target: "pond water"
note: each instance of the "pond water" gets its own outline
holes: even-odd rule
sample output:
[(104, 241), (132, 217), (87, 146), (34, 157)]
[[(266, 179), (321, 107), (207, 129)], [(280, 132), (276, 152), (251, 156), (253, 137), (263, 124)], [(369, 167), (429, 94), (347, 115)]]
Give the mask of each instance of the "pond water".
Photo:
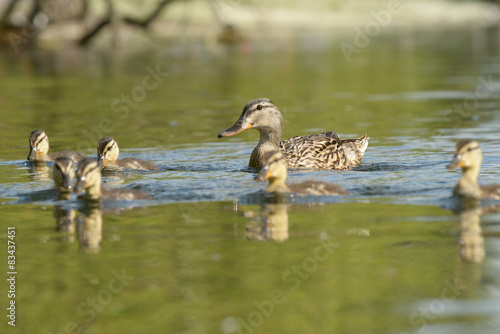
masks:
[[(459, 29), (404, 29), (384, 32), (347, 59), (339, 47), (341, 42), (353, 43), (353, 34), (300, 33), (287, 38), (269, 36), (226, 48), (195, 38), (123, 43), (119, 48), (81, 50), (63, 46), (14, 54), (10, 49), (0, 53), (0, 129), (0, 194), (3, 218), (1, 239), (7, 263), (7, 227), (16, 227), (16, 328), (8, 326), (5, 315), (0, 329), (15, 333), (500, 333), (500, 214), (478, 209), (457, 213), (455, 204), (449, 197), (461, 171), (447, 171), (457, 139), (469, 137), (479, 140), (484, 156), (481, 183), (499, 183), (500, 81), (499, 33), (497, 28), (471, 27)], [(341, 184), (351, 195), (343, 197), (291, 197), (277, 205), (262, 193), (265, 183), (254, 181), (255, 171), (247, 168), (249, 156), (258, 139), (258, 132), (250, 130), (230, 138), (217, 139), (217, 134), (234, 123), (246, 102), (259, 96), (273, 99), (285, 118), (283, 137), (334, 130), (343, 138), (367, 134), (371, 137), (362, 165), (347, 171), (289, 171), (289, 184), (311, 179)], [(52, 191), (50, 164), (33, 169), (26, 162), (29, 132), (41, 128), (48, 134), (52, 152), (71, 148), (95, 157), (98, 138), (112, 135), (120, 145), (121, 156), (150, 160), (161, 167), (157, 172), (128, 171), (103, 175), (105, 187), (144, 190), (153, 200), (130, 202), (107, 202), (91, 209), (75, 197), (59, 201)], [(1, 304), (6, 310), (8, 286), (3, 282)]]

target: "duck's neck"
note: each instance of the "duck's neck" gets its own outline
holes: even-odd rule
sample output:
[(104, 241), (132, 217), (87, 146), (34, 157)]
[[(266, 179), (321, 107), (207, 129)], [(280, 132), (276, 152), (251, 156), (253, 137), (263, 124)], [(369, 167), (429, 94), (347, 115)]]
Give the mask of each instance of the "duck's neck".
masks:
[(91, 199), (93, 200), (97, 200), (101, 198), (102, 194), (101, 186), (101, 182), (100, 181), (86, 188), (86, 196)]
[(269, 178), (269, 183), (266, 189), (267, 192), (278, 193), (285, 193), (289, 192), (289, 188), (286, 186), (285, 182), (286, 178)]
[(262, 167), (262, 158), (265, 153), (273, 151), (279, 150), (279, 148), (281, 137), (281, 128), (278, 129), (266, 128), (264, 129), (258, 129), (260, 133), (260, 137), (258, 145), (254, 149), (250, 158), (249, 167)]
[(456, 194), (464, 196), (471, 197), (480, 198), (481, 194), (480, 187), (477, 181), (480, 168), (479, 166), (469, 167), (463, 168), (463, 172), (454, 191)]

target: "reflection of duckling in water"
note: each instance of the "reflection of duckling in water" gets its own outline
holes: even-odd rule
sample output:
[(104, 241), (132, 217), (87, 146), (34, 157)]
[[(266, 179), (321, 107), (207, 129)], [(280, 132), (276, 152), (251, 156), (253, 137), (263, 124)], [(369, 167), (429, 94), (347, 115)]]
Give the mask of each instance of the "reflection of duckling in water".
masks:
[(266, 189), (266, 192), (277, 193), (293, 193), (315, 195), (348, 195), (348, 192), (338, 185), (325, 183), (317, 181), (308, 181), (298, 184), (286, 185), (287, 169), (287, 161), (281, 152), (277, 151), (267, 153), (264, 157), (264, 166), (257, 175), (256, 180), (263, 180), (268, 179), (269, 183)]
[(142, 160), (133, 158), (126, 158), (118, 160), (119, 152), (119, 148), (117, 142), (111, 137), (106, 137), (99, 140), (97, 148), (97, 153), (99, 164), (102, 168), (111, 169), (125, 169), (123, 168), (146, 170), (153, 171), (157, 171), (158, 167), (152, 163), (147, 161)]
[(74, 189), (76, 193), (85, 190), (85, 194), (81, 196), (90, 200), (110, 199), (127, 200), (151, 199), (148, 195), (140, 191), (135, 190), (117, 189), (102, 189), (101, 174), (101, 169), (96, 161), (87, 157), (79, 163), (77, 171), (77, 183)]
[(246, 228), (246, 238), (254, 240), (266, 240), (283, 241), (287, 240), (289, 236), (288, 227), (288, 205), (284, 204), (267, 204), (262, 209), (260, 222), (256, 224), (249, 224)]
[(102, 210), (97, 206), (91, 206), (85, 214), (84, 216), (77, 218), (78, 226), (78, 233), (80, 245), (85, 252), (92, 253), (98, 253), (100, 250), (100, 245), (102, 238)]
[(469, 262), (478, 263), (482, 262), (485, 256), (484, 240), (480, 224), (480, 217), (482, 213), (481, 208), (477, 207), (478, 208), (465, 210), (460, 213), (460, 221), (461, 225), (459, 247), (459, 252), (462, 259)]
[(459, 197), (476, 199), (485, 198), (500, 199), (500, 185), (493, 184), (491, 185), (479, 185), (477, 181), (482, 161), (482, 153), (477, 141), (470, 139), (462, 139), (457, 142), (454, 160), (446, 168), (451, 169), (458, 167), (462, 167), (462, 175), (459, 180), (453, 191), (453, 195)]
[(79, 152), (68, 151), (64, 151), (58, 152), (52, 154), (48, 154), (49, 148), (49, 142), (48, 138), (46, 134), (43, 130), (36, 130), (32, 131), (29, 137), (30, 151), (26, 159), (30, 161), (50, 161), (54, 160), (59, 157), (67, 157), (71, 159), (76, 162), (86, 157), (85, 155)]
[[(53, 173), (53, 178), (56, 188), (59, 192), (59, 199), (69, 199), (73, 186), (73, 179), (75, 175), (73, 167), (73, 161), (67, 157), (59, 157), (54, 160)], [(56, 220), (56, 225), (55, 230), (57, 231), (66, 232), (70, 234), (74, 233), (74, 226), (73, 222), (75, 218), (75, 211), (72, 209), (62, 209), (59, 205), (55, 205), (54, 208), (53, 215)], [(73, 241), (71, 237), (68, 241)]]

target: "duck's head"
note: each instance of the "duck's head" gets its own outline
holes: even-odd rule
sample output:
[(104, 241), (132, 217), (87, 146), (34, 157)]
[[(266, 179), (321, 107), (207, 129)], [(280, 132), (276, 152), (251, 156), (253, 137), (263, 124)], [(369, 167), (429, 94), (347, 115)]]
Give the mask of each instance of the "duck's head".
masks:
[(43, 130), (36, 130), (31, 132), (29, 139), (30, 150), (26, 160), (35, 161), (41, 157), (47, 155), (49, 150), (49, 143), (48, 138), (46, 134)]
[(101, 177), (101, 171), (97, 161), (93, 159), (89, 158), (85, 158), (80, 161), (78, 165), (77, 174), (77, 182), (75, 186), (74, 191), (78, 193), (84, 190), (90, 195), (96, 194), (97, 197), (100, 193)]
[(75, 176), (73, 166), (73, 162), (70, 158), (66, 157), (59, 157), (55, 159), (53, 169), (53, 178), (57, 188), (63, 192), (68, 192), (72, 190), (73, 186), (72, 180)]
[(271, 100), (266, 98), (260, 98), (251, 101), (246, 104), (241, 115), (235, 124), (231, 127), (225, 130), (218, 135), (219, 138), (235, 135), (245, 130), (253, 128), (254, 129), (268, 131), (277, 131), (281, 132), (283, 120), (281, 113)]
[(446, 167), (449, 169), (460, 167), (464, 169), (475, 167), (480, 167), (482, 160), (482, 152), (477, 141), (470, 139), (462, 139), (457, 142), (455, 151), (454, 160)]
[(283, 154), (279, 151), (274, 151), (266, 153), (263, 157), (263, 166), (254, 180), (261, 181), (268, 179), (270, 183), (276, 182), (276, 181), (285, 183), (284, 182), (287, 176), (287, 162)]
[(101, 168), (105, 167), (106, 164), (110, 161), (117, 161), (119, 154), (119, 148), (117, 142), (111, 137), (107, 137), (100, 139), (98, 143), (97, 150), (98, 163)]

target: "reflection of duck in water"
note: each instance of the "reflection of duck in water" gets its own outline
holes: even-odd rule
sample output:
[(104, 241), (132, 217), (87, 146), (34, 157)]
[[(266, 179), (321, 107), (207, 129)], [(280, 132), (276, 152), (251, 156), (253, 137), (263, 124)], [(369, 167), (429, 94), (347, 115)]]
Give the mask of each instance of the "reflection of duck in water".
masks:
[[(75, 175), (73, 167), (73, 161), (67, 157), (59, 157), (54, 160), (53, 173), (53, 178), (55, 186), (59, 193), (59, 199), (69, 199), (73, 186), (73, 179)], [(66, 232), (70, 234), (74, 234), (74, 226), (73, 222), (75, 218), (75, 211), (72, 209), (62, 209), (59, 205), (55, 205), (54, 208), (53, 215), (56, 220), (56, 231)], [(71, 237), (69, 241), (72, 241)]]
[(111, 169), (125, 169), (123, 168), (146, 170), (153, 171), (157, 171), (158, 167), (152, 163), (147, 161), (142, 160), (133, 158), (126, 158), (118, 160), (119, 152), (119, 148), (117, 142), (111, 137), (107, 137), (99, 140), (97, 149), (97, 153), (99, 164), (102, 168)]
[(484, 240), (480, 224), (481, 220), (480, 219), (482, 212), (481, 208), (477, 207), (460, 212), (460, 221), (461, 227), (459, 245), (459, 253), (462, 259), (469, 262), (478, 263), (482, 262), (485, 256)]
[(254, 240), (266, 240), (283, 241), (287, 240), (289, 236), (288, 227), (288, 205), (284, 204), (268, 204), (262, 207), (260, 222), (256, 223), (251, 223), (246, 226), (246, 238)]
[(271, 151), (281, 151), (286, 159), (289, 168), (346, 169), (360, 163), (368, 144), (369, 138), (365, 135), (356, 139), (348, 139), (342, 140), (332, 131), (314, 135), (293, 137), (285, 141), (281, 141), (283, 119), (281, 113), (271, 100), (264, 98), (260, 98), (247, 103), (238, 121), (232, 126), (219, 134), (218, 138), (235, 135), (247, 129), (256, 128), (260, 133), (260, 139), (258, 144), (252, 152), (249, 163), (249, 167), (262, 167), (264, 154)]
[(36, 130), (32, 131), (29, 137), (30, 151), (26, 159), (30, 161), (50, 161), (54, 160), (59, 157), (67, 157), (71, 159), (76, 162), (86, 157), (85, 155), (79, 152), (68, 151), (64, 151), (58, 152), (52, 154), (48, 154), (49, 148), (49, 143), (48, 138), (46, 134), (43, 130)]
[(74, 190), (77, 192), (85, 191), (85, 193), (82, 197), (89, 200), (113, 199), (122, 200), (128, 200), (151, 199), (148, 195), (140, 191), (135, 190), (117, 189), (102, 189), (101, 174), (101, 169), (96, 161), (89, 158), (87, 158), (79, 162), (77, 173), (77, 182)]
[(84, 252), (93, 253), (98, 253), (100, 250), (100, 245), (102, 238), (102, 211), (99, 206), (91, 206), (86, 209), (85, 215), (77, 218), (78, 226), (78, 233), (79, 241), (80, 245)]
[(476, 199), (485, 198), (500, 199), (500, 185), (479, 185), (477, 181), (482, 161), (482, 153), (477, 141), (470, 139), (462, 139), (457, 142), (456, 149), (453, 161), (447, 166), (448, 169), (452, 169), (458, 167), (462, 167), (462, 175), (459, 180), (453, 191), (454, 196)]
[(338, 185), (334, 184), (325, 183), (317, 181), (308, 181), (298, 184), (286, 185), (287, 169), (287, 163), (285, 158), (282, 153), (278, 151), (266, 153), (263, 159), (264, 165), (258, 174), (255, 180), (263, 180), (268, 179), (269, 183), (266, 189), (266, 192), (277, 193), (293, 193), (315, 195), (348, 195), (348, 192)]

